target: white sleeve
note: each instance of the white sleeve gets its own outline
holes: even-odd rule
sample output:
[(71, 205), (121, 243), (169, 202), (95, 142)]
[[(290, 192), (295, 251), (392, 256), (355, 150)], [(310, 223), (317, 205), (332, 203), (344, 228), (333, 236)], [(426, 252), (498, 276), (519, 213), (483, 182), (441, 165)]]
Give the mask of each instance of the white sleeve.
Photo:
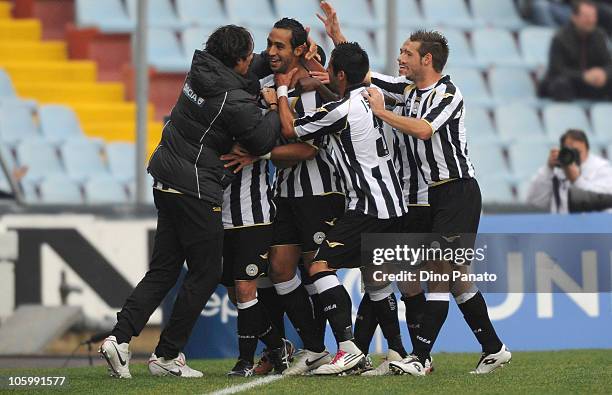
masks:
[(549, 167), (546, 165), (541, 167), (531, 180), (529, 185), (526, 199), (528, 203), (537, 207), (549, 209), (551, 206), (551, 202), (553, 194), (553, 188), (552, 181), (553, 173)]
[(612, 194), (612, 167), (608, 161), (603, 166), (599, 167), (593, 175), (589, 175), (588, 180), (586, 177), (580, 176), (578, 178), (573, 184), (574, 186), (588, 191), (600, 193)]
[(411, 81), (402, 76), (396, 77), (386, 75), (376, 72), (370, 72), (370, 80), (372, 84), (380, 88), (385, 96), (389, 97), (399, 102), (404, 102), (404, 94), (408, 86), (411, 85)]

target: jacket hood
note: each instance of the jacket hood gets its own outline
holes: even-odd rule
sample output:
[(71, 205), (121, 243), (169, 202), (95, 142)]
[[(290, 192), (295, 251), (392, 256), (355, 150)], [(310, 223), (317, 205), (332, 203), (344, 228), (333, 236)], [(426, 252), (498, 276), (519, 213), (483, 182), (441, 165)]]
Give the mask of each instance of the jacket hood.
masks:
[(191, 77), (197, 79), (199, 85), (203, 90), (199, 93), (204, 97), (213, 97), (230, 90), (241, 89), (246, 89), (248, 86), (248, 81), (233, 70), (226, 66), (219, 60), (205, 51), (196, 50), (193, 57), (190, 71)]

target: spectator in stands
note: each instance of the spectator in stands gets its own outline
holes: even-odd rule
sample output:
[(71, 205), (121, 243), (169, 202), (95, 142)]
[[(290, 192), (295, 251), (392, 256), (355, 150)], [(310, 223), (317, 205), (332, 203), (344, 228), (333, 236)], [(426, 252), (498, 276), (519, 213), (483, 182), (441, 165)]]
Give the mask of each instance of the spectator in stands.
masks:
[(570, 188), (574, 187), (586, 191), (604, 194), (612, 194), (612, 165), (606, 160), (589, 152), (589, 143), (586, 135), (582, 130), (570, 129), (560, 137), (560, 148), (553, 148), (550, 152), (546, 165), (541, 168), (532, 179), (528, 188), (527, 203), (543, 208), (549, 208), (554, 213), (569, 213), (568, 197)]
[(573, 3), (571, 23), (560, 29), (555, 36), (552, 42), (549, 55), (549, 64), (547, 74), (540, 87), (540, 94), (561, 101), (568, 101), (579, 98), (601, 100), (612, 99), (612, 59), (607, 46), (607, 38), (603, 30), (597, 28), (597, 9), (591, 0), (580, 0)]

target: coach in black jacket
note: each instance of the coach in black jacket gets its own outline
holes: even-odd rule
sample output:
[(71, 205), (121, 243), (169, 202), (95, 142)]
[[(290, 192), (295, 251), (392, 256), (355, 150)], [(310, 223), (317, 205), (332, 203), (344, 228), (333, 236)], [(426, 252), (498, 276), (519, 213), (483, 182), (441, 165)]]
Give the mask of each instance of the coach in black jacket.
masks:
[(151, 158), (148, 169), (154, 180), (154, 199), (158, 212), (158, 222), (150, 269), (129, 297), (117, 317), (118, 321), (110, 337), (105, 340), (100, 349), (115, 376), (131, 377), (127, 365), (129, 340), (140, 333), (151, 315), (177, 280), (184, 262), (188, 264), (188, 271), (173, 308), (172, 314), (149, 361), (149, 370), (154, 375), (174, 375), (184, 377), (199, 377), (202, 373), (188, 367), (181, 352), (200, 313), (219, 282), (222, 269), (221, 259), (223, 235), (221, 212), (223, 188), (230, 183), (230, 171), (226, 172), (219, 157), (229, 152), (236, 141), (250, 152), (260, 156), (271, 151), (280, 135), (280, 122), (276, 111), (271, 111), (263, 116), (253, 96), (246, 91), (250, 83), (245, 77), (252, 59), (253, 41), (248, 31), (240, 27), (229, 25), (217, 29), (207, 41), (205, 51), (195, 51), (191, 67), (169, 121), (164, 128), (161, 141)]

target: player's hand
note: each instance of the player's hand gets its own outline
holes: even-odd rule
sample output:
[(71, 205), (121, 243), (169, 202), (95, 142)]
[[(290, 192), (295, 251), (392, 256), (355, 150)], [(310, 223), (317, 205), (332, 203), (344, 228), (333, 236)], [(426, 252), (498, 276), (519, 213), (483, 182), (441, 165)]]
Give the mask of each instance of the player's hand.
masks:
[(322, 21), (325, 27), (327, 35), (333, 40), (334, 44), (338, 44), (340, 42), (346, 41), (341, 31), (340, 26), (339, 20), (337, 14), (335, 10), (330, 4), (325, 1), (320, 2), (320, 7), (324, 14), (324, 17), (318, 13), (316, 14), (318, 19)]
[(298, 70), (298, 68), (294, 68), (285, 74), (275, 74), (275, 82), (277, 86), (290, 86), (293, 79)]
[(548, 161), (547, 159), (547, 164), (550, 169), (552, 169), (559, 164), (558, 160), (559, 152), (560, 152), (559, 148), (552, 148), (549, 154)]
[(262, 98), (263, 98), (265, 102), (269, 105), (273, 104), (277, 104), (277, 101), (276, 90), (272, 88), (263, 88), (261, 91)]
[(309, 74), (312, 77), (318, 80), (323, 84), (325, 85), (330, 83), (330, 78), (328, 72), (316, 71), (310, 71)]
[(318, 46), (315, 40), (313, 40), (310, 34), (310, 27), (305, 27), (306, 33), (307, 31), (308, 36), (306, 44), (308, 45), (308, 50), (304, 55), (304, 59), (309, 60), (314, 58), (319, 61), (321, 60), (319, 55), (318, 54)]
[(233, 154), (239, 156), (244, 156), (249, 155), (249, 152), (243, 147), (238, 143), (235, 143), (230, 151), (230, 154)]
[(373, 112), (375, 116), (376, 115), (385, 110), (385, 103), (383, 95), (375, 88), (368, 88), (361, 93), (368, 101)]
[(233, 171), (234, 174), (238, 173), (245, 167), (250, 165), (259, 160), (259, 158), (249, 154), (243, 156), (230, 153), (231, 154), (225, 154), (220, 157), (221, 160), (228, 161), (224, 166), (226, 168), (237, 166)]
[(317, 90), (320, 86), (321, 85), (321, 81), (315, 78), (311, 77), (307, 77), (299, 79), (296, 85), (296, 89), (301, 92), (309, 92)]

